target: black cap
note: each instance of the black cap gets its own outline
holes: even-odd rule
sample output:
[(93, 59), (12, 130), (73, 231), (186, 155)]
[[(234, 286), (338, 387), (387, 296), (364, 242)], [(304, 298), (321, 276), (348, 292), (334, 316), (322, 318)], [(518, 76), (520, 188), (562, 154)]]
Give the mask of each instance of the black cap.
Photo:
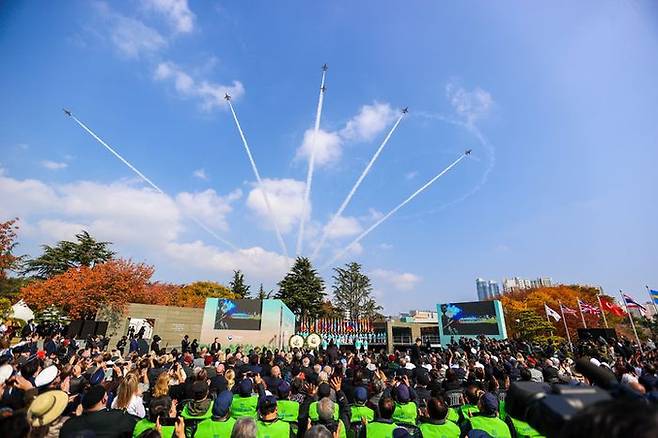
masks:
[(81, 402), (83, 409), (86, 410), (91, 408), (100, 402), (101, 402), (106, 393), (105, 389), (100, 385), (95, 385), (90, 387), (88, 391), (83, 395)]

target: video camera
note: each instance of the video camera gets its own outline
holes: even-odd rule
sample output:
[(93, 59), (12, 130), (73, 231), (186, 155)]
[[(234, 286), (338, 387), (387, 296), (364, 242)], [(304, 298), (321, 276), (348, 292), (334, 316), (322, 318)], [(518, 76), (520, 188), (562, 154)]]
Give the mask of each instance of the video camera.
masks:
[(549, 437), (558, 436), (565, 424), (581, 410), (596, 403), (617, 398), (624, 398), (630, 400), (637, 400), (642, 395), (619, 383), (613, 373), (593, 364), (585, 359), (578, 359), (575, 368), (597, 386), (580, 385), (576, 386), (557, 384), (550, 385), (532, 382), (515, 382), (511, 384), (505, 399), (505, 410), (512, 417), (526, 422), (542, 434)]

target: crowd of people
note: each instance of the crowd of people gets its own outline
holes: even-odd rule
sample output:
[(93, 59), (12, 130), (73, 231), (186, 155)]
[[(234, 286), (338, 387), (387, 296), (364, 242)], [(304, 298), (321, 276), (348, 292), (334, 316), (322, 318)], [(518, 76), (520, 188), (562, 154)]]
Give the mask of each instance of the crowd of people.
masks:
[(148, 351), (128, 347), (137, 336), (134, 332), (109, 349), (106, 342), (87, 341), (82, 345), (54, 330), (43, 337), (35, 326), (32, 331), (24, 331), (22, 341), (11, 344), (5, 335), (0, 356), (0, 437), (142, 437), (146, 438), (267, 437), (327, 438), (370, 437), (530, 437), (544, 434), (523, 418), (510, 414), (507, 393), (516, 381), (589, 387), (593, 380), (574, 368), (574, 358), (586, 358), (593, 366), (613, 372), (618, 384), (635, 397), (607, 399), (582, 410), (567, 421), (558, 436), (613, 436), (649, 437), (658, 435), (658, 417), (655, 406), (658, 400), (658, 351), (651, 342), (642, 353), (630, 340), (606, 341), (602, 339), (579, 342), (573, 351), (566, 345), (534, 345), (514, 340), (464, 339), (439, 348), (425, 348), (418, 339), (415, 345), (392, 353), (334, 346), (312, 351), (302, 349), (282, 350), (267, 348), (223, 348), (218, 340), (203, 347), (185, 337), (180, 347), (165, 351), (157, 344)]

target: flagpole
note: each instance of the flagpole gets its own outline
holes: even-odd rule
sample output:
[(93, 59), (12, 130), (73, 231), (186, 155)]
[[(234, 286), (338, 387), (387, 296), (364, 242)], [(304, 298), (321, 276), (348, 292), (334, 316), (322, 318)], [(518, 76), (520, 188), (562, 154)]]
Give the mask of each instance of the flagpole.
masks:
[(558, 300), (559, 305), (565, 329), (566, 334), (569, 344), (570, 348), (573, 354), (573, 346), (571, 340), (570, 335), (564, 314), (562, 305), (560, 301)]
[(604, 310), (603, 310), (600, 298), (600, 294), (601, 293), (597, 294), (597, 298), (600, 310), (601, 310), (601, 314), (603, 318), (604, 322), (606, 328), (609, 328), (608, 325)]
[(654, 310), (654, 314), (652, 318), (652, 320), (655, 320), (658, 315), (658, 309), (652, 295), (648, 285), (645, 285), (645, 289), (646, 288), (650, 298), (650, 302), (652, 303)]
[(577, 301), (581, 318), (582, 322), (584, 326), (584, 328), (588, 328), (587, 327), (582, 310), (581, 306), (581, 302), (579, 298), (580, 297), (577, 297)]
[(627, 312), (633, 330), (639, 347), (640, 353), (643, 354), (643, 351), (635, 326), (632, 316), (631, 312), (630, 312), (622, 291), (621, 289), (619, 292)]

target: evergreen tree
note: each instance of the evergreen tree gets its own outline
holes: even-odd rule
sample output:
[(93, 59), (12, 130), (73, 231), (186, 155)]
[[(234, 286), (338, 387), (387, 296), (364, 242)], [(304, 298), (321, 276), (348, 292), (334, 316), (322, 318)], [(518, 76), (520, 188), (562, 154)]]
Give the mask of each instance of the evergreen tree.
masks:
[(87, 231), (83, 231), (75, 236), (77, 242), (65, 241), (61, 241), (53, 247), (46, 245), (43, 246), (44, 251), (42, 255), (35, 259), (29, 260), (25, 263), (24, 274), (34, 274), (35, 277), (42, 279), (47, 279), (65, 272), (72, 267), (92, 267), (97, 264), (106, 262), (112, 259), (115, 253), (108, 249), (112, 242), (97, 242)]
[(325, 295), (324, 290), (324, 281), (312, 267), (310, 260), (304, 257), (298, 257), (294, 265), (291, 270), (279, 284), (278, 282), (279, 290), (274, 298), (281, 299), (298, 317), (307, 317), (316, 318), (320, 316), (322, 312), (322, 306)]
[(244, 282), (244, 274), (240, 270), (234, 271), (234, 277), (229, 284), (230, 289), (233, 294), (239, 299), (250, 298), (249, 294), (249, 290), (250, 286), (246, 285)]
[(334, 268), (335, 274), (333, 277), (334, 282), (333, 287), (333, 291), (335, 299), (334, 304), (345, 316), (351, 319), (368, 318), (373, 318), (377, 316), (382, 307), (378, 305), (371, 296), (372, 286), (369, 277), (361, 272), (361, 265), (355, 262), (347, 264), (345, 268)]
[(264, 288), (262, 283), (261, 282), (259, 289), (258, 296), (257, 294), (257, 299), (262, 300), (269, 299), (272, 297), (273, 293), (273, 292), (271, 289), (269, 292), (265, 292)]

